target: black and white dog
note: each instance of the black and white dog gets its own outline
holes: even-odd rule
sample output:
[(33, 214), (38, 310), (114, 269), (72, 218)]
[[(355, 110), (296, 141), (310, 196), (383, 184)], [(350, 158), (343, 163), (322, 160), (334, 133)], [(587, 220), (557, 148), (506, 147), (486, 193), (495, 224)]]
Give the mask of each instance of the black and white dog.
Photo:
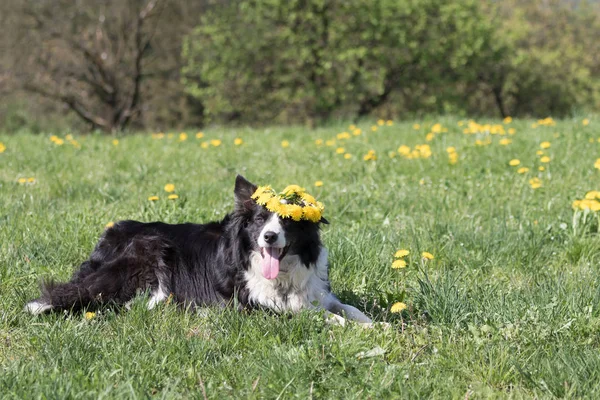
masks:
[(319, 234), (319, 223), (280, 217), (250, 198), (257, 188), (238, 174), (235, 184), (235, 209), (221, 221), (204, 224), (184, 224), (172, 225), (159, 222), (147, 223), (132, 221), (121, 221), (105, 231), (88, 260), (82, 263), (69, 283), (44, 283), (41, 297), (26, 304), (25, 310), (36, 315), (51, 310), (72, 310), (97, 307), (104, 303), (127, 304), (140, 292), (150, 292), (149, 309), (170, 297), (180, 304), (197, 306), (230, 304), (235, 297), (239, 305), (245, 307), (266, 307), (279, 312), (296, 312), (304, 308), (323, 308), (335, 322), (343, 323), (345, 318), (370, 325), (371, 320), (355, 307), (341, 303), (331, 292), (328, 277), (327, 251), (322, 245)]

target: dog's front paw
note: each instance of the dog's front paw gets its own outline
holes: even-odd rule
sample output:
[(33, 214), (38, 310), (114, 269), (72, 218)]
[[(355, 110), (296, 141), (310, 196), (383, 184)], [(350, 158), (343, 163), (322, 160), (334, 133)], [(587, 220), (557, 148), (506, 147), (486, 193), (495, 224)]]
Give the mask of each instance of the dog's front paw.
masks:
[(359, 327), (360, 326), (365, 329), (372, 329), (378, 327), (382, 329), (386, 330), (391, 328), (391, 324), (390, 324), (386, 322), (370, 322), (368, 323), (359, 323)]

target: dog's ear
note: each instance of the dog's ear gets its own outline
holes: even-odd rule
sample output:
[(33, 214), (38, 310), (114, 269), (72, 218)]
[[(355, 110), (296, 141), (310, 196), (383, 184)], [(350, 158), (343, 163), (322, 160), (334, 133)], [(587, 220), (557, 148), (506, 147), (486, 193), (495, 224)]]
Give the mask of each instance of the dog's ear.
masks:
[(253, 184), (240, 175), (237, 175), (235, 183), (235, 187), (234, 191), (235, 199), (236, 206), (243, 208), (248, 208), (248, 204), (252, 204), (251, 195), (257, 190), (257, 186)]
[(325, 224), (329, 224), (329, 221), (323, 217), (322, 216), (319, 222), (320, 223)]

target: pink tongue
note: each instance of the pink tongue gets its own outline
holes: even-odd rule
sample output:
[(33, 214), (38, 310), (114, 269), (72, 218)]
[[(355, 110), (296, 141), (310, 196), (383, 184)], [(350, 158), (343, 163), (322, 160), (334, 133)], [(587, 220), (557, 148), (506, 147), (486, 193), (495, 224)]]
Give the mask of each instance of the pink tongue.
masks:
[(264, 248), (264, 251), (262, 263), (262, 270), (263, 276), (267, 279), (275, 279), (279, 272), (280, 261), (279, 258), (281, 249), (277, 248), (269, 247), (271, 248)]

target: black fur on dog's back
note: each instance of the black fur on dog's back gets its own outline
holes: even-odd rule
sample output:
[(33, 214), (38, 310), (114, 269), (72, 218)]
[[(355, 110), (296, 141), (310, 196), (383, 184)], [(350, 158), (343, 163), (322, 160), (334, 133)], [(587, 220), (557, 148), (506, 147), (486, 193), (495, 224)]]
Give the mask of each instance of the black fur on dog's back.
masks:
[[(230, 302), (235, 294), (241, 305), (248, 304), (248, 291), (245, 286), (243, 274), (248, 268), (253, 242), (245, 228), (256, 209), (249, 197), (257, 187), (238, 175), (235, 191), (236, 206), (234, 211), (226, 216), (222, 221), (203, 224), (186, 223), (173, 225), (160, 222), (146, 223), (134, 221), (121, 221), (105, 231), (88, 260), (82, 263), (69, 282), (63, 283), (47, 282), (42, 285), (42, 297), (27, 304), (32, 313), (49, 309), (58, 310), (75, 310), (83, 307), (92, 308), (104, 303), (124, 304), (141, 292), (148, 291), (152, 293), (160, 289), (173, 296), (176, 302), (195, 305), (224, 304)], [(33, 307), (43, 307), (36, 311)]]
[[(123, 221), (116, 224), (102, 235), (89, 260), (84, 261), (68, 283), (49, 282), (43, 285), (41, 301), (50, 304), (55, 309), (77, 309), (83, 307), (92, 308), (102, 303), (109, 302), (124, 304), (141, 291), (156, 291), (161, 281), (176, 302), (200, 305), (227, 303), (232, 297), (236, 282), (242, 279), (241, 274), (247, 269), (248, 257), (242, 255), (249, 250), (234, 246), (226, 236), (224, 226), (235, 223), (229, 215), (224, 221), (205, 224), (189, 224), (172, 225), (159, 222), (145, 223), (134, 221)], [(243, 291), (237, 295), (243, 303), (245, 297)], [(237, 247), (238, 252), (222, 250)]]

